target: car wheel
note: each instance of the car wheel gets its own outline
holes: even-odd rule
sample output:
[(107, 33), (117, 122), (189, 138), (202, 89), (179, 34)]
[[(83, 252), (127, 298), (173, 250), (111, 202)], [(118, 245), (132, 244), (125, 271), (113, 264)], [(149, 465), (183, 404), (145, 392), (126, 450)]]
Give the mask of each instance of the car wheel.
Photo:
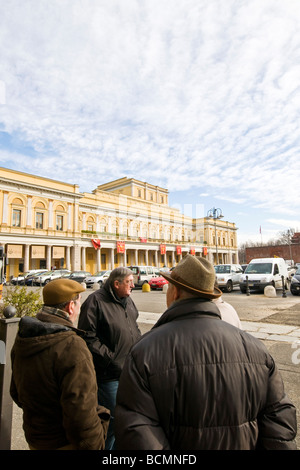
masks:
[(246, 293), (246, 288), (240, 286), (240, 289), (241, 293)]
[(232, 281), (228, 281), (226, 285), (226, 291), (228, 292), (232, 292), (233, 288), (233, 286)]
[(45, 280), (44, 285), (48, 284), (50, 281), (50, 279), (46, 279), (48, 280)]
[(99, 282), (98, 280), (99, 287), (102, 287), (103, 283), (104, 282), (100, 280)]

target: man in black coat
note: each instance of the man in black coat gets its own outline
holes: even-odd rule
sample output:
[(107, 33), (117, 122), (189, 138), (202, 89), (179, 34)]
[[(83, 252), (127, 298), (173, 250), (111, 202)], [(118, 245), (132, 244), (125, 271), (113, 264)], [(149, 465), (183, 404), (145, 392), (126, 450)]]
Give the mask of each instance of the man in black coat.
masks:
[(185, 450), (218, 449), (222, 450), (271, 449), (295, 449), (296, 423), (296, 409), (285, 394), (282, 380), (274, 361), (261, 341), (249, 334), (222, 320), (217, 306), (212, 300), (221, 296), (221, 292), (215, 285), (215, 273), (213, 265), (203, 258), (187, 255), (169, 275), (163, 274), (168, 280), (167, 303), (168, 308), (155, 325), (132, 349), (126, 360), (120, 379), (115, 412), (115, 429), (117, 449), (138, 450)]
[(78, 324), (78, 328), (86, 331), (85, 339), (93, 357), (98, 385), (98, 403), (110, 409), (111, 417), (105, 449), (110, 451), (114, 446), (114, 411), (119, 380), (125, 359), (131, 348), (141, 336), (137, 323), (138, 311), (130, 295), (134, 285), (132, 272), (123, 266), (112, 271), (104, 286), (89, 296), (82, 305)]

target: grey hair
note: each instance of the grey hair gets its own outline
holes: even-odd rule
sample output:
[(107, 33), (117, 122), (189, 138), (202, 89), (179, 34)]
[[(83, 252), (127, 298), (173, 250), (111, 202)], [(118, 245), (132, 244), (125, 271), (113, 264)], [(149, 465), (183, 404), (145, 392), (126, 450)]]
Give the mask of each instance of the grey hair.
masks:
[(111, 273), (109, 277), (106, 282), (111, 286), (113, 286), (115, 281), (123, 282), (126, 277), (133, 274), (131, 270), (125, 267), (116, 267)]

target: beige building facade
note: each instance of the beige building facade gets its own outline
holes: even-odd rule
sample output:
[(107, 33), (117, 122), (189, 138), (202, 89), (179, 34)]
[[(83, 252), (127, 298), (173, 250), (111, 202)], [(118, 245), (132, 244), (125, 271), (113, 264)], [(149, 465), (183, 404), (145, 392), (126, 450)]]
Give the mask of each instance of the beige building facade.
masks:
[(0, 167), (0, 244), (5, 252), (6, 274), (7, 280), (21, 272), (37, 269), (65, 268), (71, 270), (85, 270), (91, 273), (120, 266), (140, 265), (163, 266), (172, 267), (187, 253), (206, 257), (215, 264), (238, 263), (237, 230), (234, 223), (221, 220), (215, 221), (204, 217), (196, 218), (184, 215), (180, 209), (168, 206), (168, 190), (133, 178), (122, 178), (99, 186), (90, 193), (80, 192), (78, 184), (70, 184), (7, 169)]

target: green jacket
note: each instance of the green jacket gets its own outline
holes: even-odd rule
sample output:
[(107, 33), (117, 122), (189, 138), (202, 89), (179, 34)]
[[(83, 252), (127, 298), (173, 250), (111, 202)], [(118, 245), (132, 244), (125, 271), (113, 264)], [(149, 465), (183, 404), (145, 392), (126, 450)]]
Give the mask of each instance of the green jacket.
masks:
[(11, 353), (12, 367), (11, 395), (16, 404), (23, 409), (23, 426), (26, 439), (30, 446), (36, 449), (56, 449), (70, 444), (75, 449), (104, 449), (109, 418), (109, 411), (102, 407), (98, 407), (97, 394), (97, 385), (92, 357), (83, 339), (79, 336), (82, 332), (73, 327), (65, 312), (48, 307), (44, 307), (38, 314), (36, 318), (24, 317), (20, 320), (19, 330)]

